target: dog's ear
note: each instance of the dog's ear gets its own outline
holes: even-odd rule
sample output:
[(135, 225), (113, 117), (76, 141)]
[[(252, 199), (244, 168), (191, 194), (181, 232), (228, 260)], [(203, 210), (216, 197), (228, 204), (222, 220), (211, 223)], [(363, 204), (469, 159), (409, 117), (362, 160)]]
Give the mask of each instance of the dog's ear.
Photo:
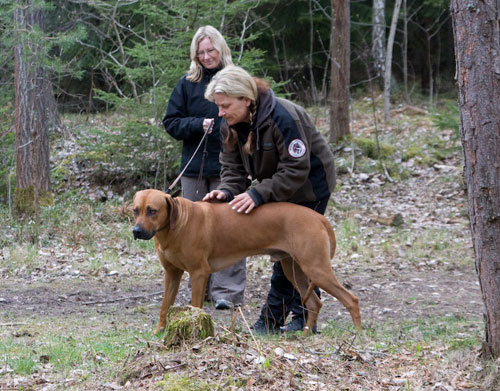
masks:
[(169, 220), (170, 230), (174, 230), (176, 226), (176, 221), (178, 217), (178, 208), (177, 201), (173, 198), (167, 194), (166, 199), (167, 207), (169, 211)]

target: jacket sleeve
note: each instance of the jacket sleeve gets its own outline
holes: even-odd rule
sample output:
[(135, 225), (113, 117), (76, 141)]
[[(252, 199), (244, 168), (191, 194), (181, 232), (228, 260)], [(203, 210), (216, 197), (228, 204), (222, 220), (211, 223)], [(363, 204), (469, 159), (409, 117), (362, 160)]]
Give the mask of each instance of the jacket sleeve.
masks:
[(300, 188), (307, 182), (311, 169), (311, 143), (312, 131), (311, 126), (314, 126), (308, 116), (304, 113), (295, 112), (294, 118), (290, 118), (282, 123), (280, 128), (275, 128), (276, 136), (275, 142), (279, 157), (279, 162), (275, 173), (269, 178), (264, 179), (253, 187), (250, 193), (257, 204), (269, 202), (278, 202), (289, 201)]
[(204, 118), (194, 117), (189, 116), (189, 111), (188, 106), (190, 98), (187, 87), (188, 82), (183, 76), (177, 84), (170, 97), (166, 114), (163, 120), (163, 124), (168, 134), (178, 140), (186, 140), (199, 139), (203, 134), (203, 122)]
[[(219, 158), (221, 165), (221, 182), (217, 189), (225, 191), (228, 196), (227, 201), (231, 201), (234, 196), (246, 191), (250, 185), (249, 173), (247, 171), (244, 166), (240, 151), (237, 146), (234, 151), (228, 151), (225, 145), (223, 147)], [(227, 124), (224, 123), (221, 127), (221, 135), (224, 140), (229, 130)]]

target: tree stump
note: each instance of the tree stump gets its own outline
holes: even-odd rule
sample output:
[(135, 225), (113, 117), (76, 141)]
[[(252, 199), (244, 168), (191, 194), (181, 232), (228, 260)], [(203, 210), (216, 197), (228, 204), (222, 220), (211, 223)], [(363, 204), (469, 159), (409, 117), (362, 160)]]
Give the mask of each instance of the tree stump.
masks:
[(163, 341), (166, 346), (171, 347), (186, 342), (206, 339), (206, 338), (214, 335), (214, 325), (211, 316), (200, 308), (189, 306), (182, 307), (171, 307), (167, 315), (165, 333), (163, 337)]

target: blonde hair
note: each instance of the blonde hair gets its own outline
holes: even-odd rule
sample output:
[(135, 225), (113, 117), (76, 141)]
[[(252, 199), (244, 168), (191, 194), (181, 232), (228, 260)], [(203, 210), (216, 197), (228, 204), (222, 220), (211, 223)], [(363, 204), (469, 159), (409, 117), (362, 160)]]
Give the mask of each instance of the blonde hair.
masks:
[[(213, 103), (215, 94), (220, 94), (239, 99), (248, 98), (251, 102), (249, 107), (250, 123), (253, 123), (256, 115), (259, 92), (268, 90), (269, 86), (266, 82), (252, 77), (249, 73), (242, 68), (237, 66), (232, 65), (224, 68), (216, 74), (208, 85), (205, 92), (205, 98)], [(231, 150), (235, 148), (237, 141), (237, 135), (235, 130), (231, 128), (227, 137), (224, 141), (225, 145)], [(255, 136), (252, 130), (250, 133), (244, 148), (246, 152), (250, 154), (255, 151)]]
[(204, 38), (209, 38), (214, 48), (219, 52), (220, 58), (220, 64), (222, 68), (233, 64), (230, 50), (224, 38), (218, 30), (210, 25), (206, 25), (199, 28), (193, 37), (190, 48), (190, 56), (191, 62), (189, 70), (187, 74), (187, 79), (192, 82), (200, 82), (203, 77), (203, 67), (200, 62), (197, 55), (199, 44)]
[(247, 98), (254, 102), (257, 100), (258, 93), (257, 90), (257, 86), (253, 77), (241, 67), (232, 65), (233, 66), (227, 66), (216, 74), (208, 85), (205, 92), (205, 98), (210, 101), (214, 101), (214, 94), (221, 94), (235, 98)]

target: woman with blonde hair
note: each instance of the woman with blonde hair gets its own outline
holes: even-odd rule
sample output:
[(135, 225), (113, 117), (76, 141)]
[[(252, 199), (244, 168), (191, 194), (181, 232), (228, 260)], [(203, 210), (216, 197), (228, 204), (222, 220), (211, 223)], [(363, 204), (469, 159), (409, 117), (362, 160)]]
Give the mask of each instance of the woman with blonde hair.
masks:
[[(268, 202), (291, 202), (305, 206), (323, 214), (336, 182), (333, 153), (325, 140), (317, 130), (304, 109), (288, 100), (276, 97), (265, 81), (253, 77), (240, 67), (228, 66), (215, 75), (207, 87), (205, 97), (209, 100), (215, 102), (219, 109), (218, 115), (224, 118), (221, 128), (223, 147), (220, 157), (222, 167), (221, 184), (202, 199), (206, 201), (229, 201), (236, 213), (249, 213), (258, 206)], [(271, 287), (259, 318), (253, 326), (254, 331), (258, 333), (292, 332), (302, 330), (305, 324), (307, 313), (301, 302), (300, 296), (285, 276), (279, 262), (274, 262)], [(292, 312), (292, 321), (285, 325), (285, 319)]]
[[(214, 76), (222, 69), (233, 64), (229, 47), (223, 37), (217, 29), (208, 25), (199, 28), (192, 39), (190, 49), (190, 55), (191, 61), (189, 71), (179, 80), (170, 97), (166, 114), (163, 121), (166, 130), (174, 139), (182, 141), (182, 154), (180, 171), (182, 171), (195, 152), (205, 132), (209, 132), (205, 151), (201, 147), (189, 165), (184, 172), (181, 180), (182, 196), (193, 201), (198, 201), (208, 192), (216, 188), (220, 182), (220, 169), (219, 154), (221, 150), (220, 131), (221, 120), (217, 115), (217, 106), (204, 98), (205, 89)], [(207, 284), (206, 299), (214, 301), (216, 309), (229, 309), (231, 301), (236, 306), (243, 302), (246, 277), (246, 260), (244, 259), (235, 265), (229, 268), (211, 275)]]

